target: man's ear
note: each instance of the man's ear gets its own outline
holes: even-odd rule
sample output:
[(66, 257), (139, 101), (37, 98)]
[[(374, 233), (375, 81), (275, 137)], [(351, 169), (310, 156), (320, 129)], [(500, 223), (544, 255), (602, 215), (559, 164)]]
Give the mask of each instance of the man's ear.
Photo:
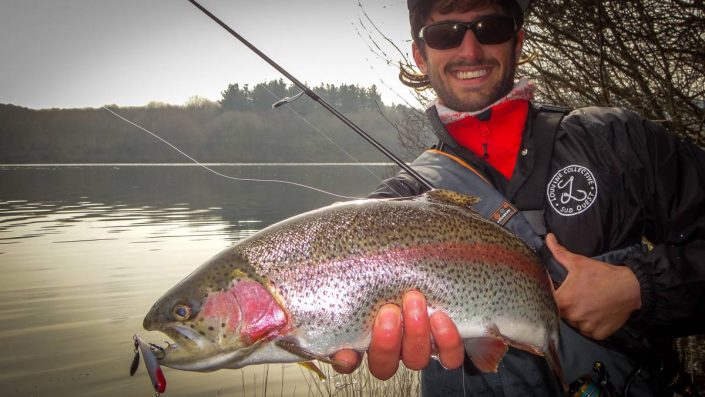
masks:
[(521, 59), (522, 55), (523, 43), (525, 35), (525, 33), (523, 29), (522, 29), (517, 32), (517, 40), (515, 48), (515, 54), (516, 58), (515, 60), (515, 64), (519, 64), (519, 62)]
[(427, 66), (424, 57), (421, 52), (416, 42), (412, 42), (412, 52), (414, 60), (419, 70), (424, 74), (428, 74), (427, 71)]

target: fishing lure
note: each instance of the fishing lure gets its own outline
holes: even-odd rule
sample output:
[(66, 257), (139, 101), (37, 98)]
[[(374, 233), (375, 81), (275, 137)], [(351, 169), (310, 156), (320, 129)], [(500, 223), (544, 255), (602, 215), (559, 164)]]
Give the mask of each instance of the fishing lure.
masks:
[(134, 345), (134, 357), (130, 369), (130, 375), (134, 376), (139, 366), (139, 362), (140, 352), (141, 352), (143, 360), (154, 389), (156, 397), (165, 392), (166, 388), (166, 380), (158, 361), (159, 360), (155, 352), (163, 352), (162, 348), (156, 345), (145, 342), (138, 334), (133, 335)]

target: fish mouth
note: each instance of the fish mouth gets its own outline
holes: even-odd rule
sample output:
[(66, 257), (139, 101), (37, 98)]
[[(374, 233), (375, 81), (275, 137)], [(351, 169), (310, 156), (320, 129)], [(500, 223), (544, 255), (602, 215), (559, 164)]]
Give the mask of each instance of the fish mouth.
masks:
[(213, 344), (207, 341), (206, 338), (193, 329), (180, 325), (170, 325), (160, 331), (172, 338), (175, 343), (168, 346), (169, 347), (175, 347), (182, 346), (187, 350), (194, 352), (207, 349)]
[(216, 370), (210, 362), (213, 357), (221, 353), (220, 349), (196, 331), (188, 327), (180, 325), (169, 325), (158, 330), (173, 340), (171, 341), (165, 341), (166, 346), (151, 344), (155, 350), (155, 354), (161, 365), (177, 369), (200, 371), (207, 371)]
[(237, 362), (247, 355), (250, 349), (236, 347), (231, 350), (224, 350), (216, 343), (212, 342), (195, 330), (183, 325), (167, 325), (158, 330), (173, 340), (173, 342), (166, 341), (166, 346), (151, 344), (156, 349), (155, 353), (160, 365), (176, 369), (203, 372), (209, 372), (228, 367)]

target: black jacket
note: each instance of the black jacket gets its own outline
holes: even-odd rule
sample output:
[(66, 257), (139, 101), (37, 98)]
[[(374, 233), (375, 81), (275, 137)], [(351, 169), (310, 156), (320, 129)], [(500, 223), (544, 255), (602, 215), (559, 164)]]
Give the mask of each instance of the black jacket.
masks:
[[(654, 247), (650, 251), (633, 253), (624, 263), (634, 272), (641, 286), (642, 307), (627, 323), (632, 335), (646, 338), (635, 345), (649, 347), (654, 343), (669, 344), (672, 338), (680, 335), (705, 333), (705, 151), (665, 131), (662, 127), (631, 112), (614, 108), (589, 107), (572, 111), (564, 117), (558, 129), (547, 179), (542, 187), (545, 191), (544, 207), (546, 228), (569, 250), (590, 257), (636, 244), (645, 239)], [(535, 167), (536, 137), (531, 127), (537, 111), (532, 105), (525, 129), (519, 156), (512, 178), (508, 181), (482, 159), (458, 145), (439, 123), (432, 123), (439, 140), (439, 147), (460, 157), (484, 173), (494, 186), (521, 209), (522, 195), (526, 194), (525, 183)], [(420, 194), (424, 189), (412, 178), (403, 172), (382, 184), (371, 196), (378, 197)]]

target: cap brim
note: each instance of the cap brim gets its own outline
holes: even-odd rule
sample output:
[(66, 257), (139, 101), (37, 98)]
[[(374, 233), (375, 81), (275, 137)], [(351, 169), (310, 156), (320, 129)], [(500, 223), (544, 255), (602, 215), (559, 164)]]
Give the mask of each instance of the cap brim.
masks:
[[(408, 10), (412, 10), (418, 6), (421, 2), (425, 1), (427, 0), (407, 0), (407, 4)], [(516, 0), (522, 10), (523, 11), (527, 11), (526, 10), (529, 6), (531, 2), (531, 0)]]
[(516, 1), (522, 10), (522, 11), (526, 11), (528, 8), (531, 2), (531, 0), (516, 0)]

